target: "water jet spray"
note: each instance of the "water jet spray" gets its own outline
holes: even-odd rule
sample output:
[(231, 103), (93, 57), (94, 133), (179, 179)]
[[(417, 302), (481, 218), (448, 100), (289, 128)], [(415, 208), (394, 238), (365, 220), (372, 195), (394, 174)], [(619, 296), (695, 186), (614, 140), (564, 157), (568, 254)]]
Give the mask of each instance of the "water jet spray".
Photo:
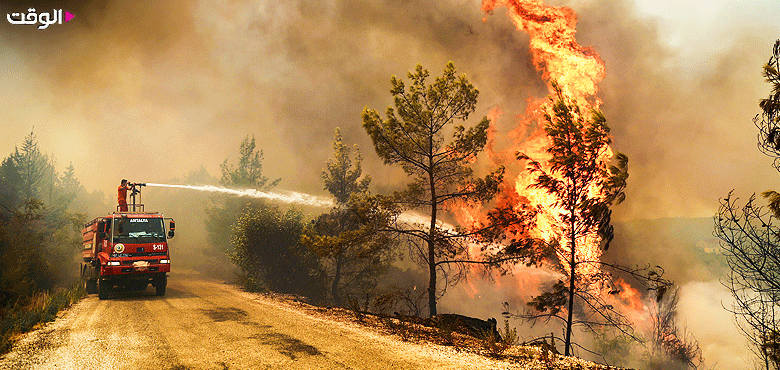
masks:
[(328, 198), (298, 192), (290, 191), (279, 192), (273, 191), (262, 191), (255, 189), (234, 189), (220, 186), (208, 185), (181, 185), (175, 184), (145, 183), (146, 186), (162, 187), (184, 189), (226, 194), (238, 196), (266, 199), (274, 201), (279, 201), (284, 203), (297, 204), (320, 207), (330, 207), (334, 206), (333, 200)]

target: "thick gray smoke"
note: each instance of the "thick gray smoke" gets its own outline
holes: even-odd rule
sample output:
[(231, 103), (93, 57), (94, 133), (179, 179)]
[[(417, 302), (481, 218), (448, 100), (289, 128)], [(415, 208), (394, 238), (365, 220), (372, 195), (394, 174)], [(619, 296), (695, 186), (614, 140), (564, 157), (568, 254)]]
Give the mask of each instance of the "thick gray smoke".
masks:
[[(72, 22), (45, 30), (2, 23), (0, 69), (7, 71), (0, 81), (0, 95), (8, 104), (1, 117), (6, 127), (0, 149), (8, 153), (34, 125), (41, 142), (65, 163), (73, 161), (82, 180), (94, 188), (109, 189), (122, 176), (161, 182), (203, 165), (213, 174), (246, 134), (254, 134), (265, 153), (267, 174), (282, 178), (284, 187), (307, 192), (322, 192), (320, 172), (329, 153), (333, 129), (341, 126), (347, 142), (360, 143), (377, 186), (389, 189), (404, 181), (399, 171), (389, 169), (372, 156), (370, 142), (361, 127), (360, 113), (364, 106), (380, 110), (390, 104), (389, 75), (403, 76), (419, 62), (437, 75), (449, 59), (481, 90), (478, 117), (497, 105), (505, 112), (497, 124), (501, 135), (508, 133), (529, 97), (543, 97), (546, 93), (539, 75), (530, 64), (526, 36), (512, 25), (502, 8), (486, 17), (477, 1), (448, 1), (429, 4), (395, 0), (336, 0), (328, 1), (257, 2), (239, 1), (193, 2), (176, 1), (156, 2), (0, 2), (1, 12), (13, 12), (29, 6), (70, 9), (77, 16)], [(758, 74), (775, 33), (735, 23), (733, 43), (720, 46), (707, 64), (690, 71), (675, 56), (693, 52), (668, 48), (660, 38), (664, 31), (656, 20), (640, 17), (631, 1), (582, 1), (566, 2), (579, 12), (578, 40), (599, 52), (607, 65), (607, 76), (601, 86), (603, 107), (615, 137), (615, 148), (629, 155), (631, 174), (628, 202), (615, 211), (618, 218), (649, 218), (712, 215), (717, 199), (731, 189), (763, 190), (776, 176), (765, 166), (770, 162), (755, 152), (751, 118), (756, 112), (756, 100), (767, 90)]]

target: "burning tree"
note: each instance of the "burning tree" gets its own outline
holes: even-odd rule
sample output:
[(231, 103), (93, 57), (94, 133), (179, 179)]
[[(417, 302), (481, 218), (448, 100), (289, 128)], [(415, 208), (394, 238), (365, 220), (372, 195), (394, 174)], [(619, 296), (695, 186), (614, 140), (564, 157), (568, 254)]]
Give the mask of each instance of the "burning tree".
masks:
[[(627, 177), (627, 156), (620, 154), (614, 155), (609, 146), (611, 141), (605, 119), (599, 110), (598, 85), (605, 75), (605, 65), (595, 50), (581, 45), (575, 40), (577, 15), (571, 8), (545, 5), (543, 0), (482, 0), (482, 9), (490, 15), (498, 6), (506, 6), (510, 18), (518, 29), (528, 34), (530, 51), (534, 65), (547, 83), (552, 96), (543, 120), (539, 113), (545, 101), (532, 101), (526, 109), (527, 113), (512, 133), (525, 140), (518, 140), (510, 153), (522, 161), (528, 161), (527, 171), (520, 171), (514, 180), (504, 185), (498, 199), (506, 199), (511, 209), (516, 211), (525, 207), (538, 210), (534, 222), (523, 236), (536, 240), (547, 267), (555, 268), (563, 278), (529, 303), (532, 309), (516, 316), (533, 321), (556, 318), (565, 323), (565, 354), (571, 354), (571, 327), (580, 325), (589, 330), (615, 329), (635, 339), (627, 316), (643, 309), (636, 290), (607, 271), (634, 278), (641, 284), (654, 289), (667, 289), (670, 283), (661, 277), (662, 269), (634, 268), (601, 262), (601, 256), (612, 240), (611, 206), (622, 201)], [(607, 166), (610, 160), (616, 161), (614, 166)], [(502, 160), (503, 154), (496, 154), (495, 158)], [(542, 125), (546, 132), (539, 132)]]
[(331, 298), (336, 307), (343, 304), (343, 293), (348, 295), (368, 291), (376, 285), (377, 279), (387, 267), (392, 256), (391, 249), (393, 241), (389, 234), (383, 232), (391, 221), (397, 214), (384, 198), (370, 196), (368, 189), (371, 178), (367, 175), (362, 177), (361, 156), (356, 145), (354, 163), (350, 155), (350, 149), (344, 143), (339, 129), (337, 127), (333, 144), (334, 152), (322, 174), (325, 187), (334, 197), (336, 205), (327, 213), (321, 215), (314, 221), (311, 230), (304, 235), (304, 243), (327, 262)]
[[(736, 315), (738, 326), (752, 345), (757, 356), (763, 360), (765, 369), (780, 369), (780, 338), (778, 326), (780, 320), (780, 228), (775, 224), (780, 217), (780, 194), (775, 191), (767, 191), (762, 194), (769, 200), (768, 210), (755, 204), (755, 196), (751, 196), (745, 205), (740, 207), (731, 193), (722, 201), (715, 220), (715, 235), (719, 238), (731, 272), (724, 284), (731, 292), (735, 300), (731, 310)], [(763, 112), (753, 119), (759, 130), (759, 148), (764, 154), (775, 158), (774, 167), (780, 171), (780, 71), (780, 39), (774, 45), (772, 56), (763, 68), (765, 78), (772, 86), (772, 91), (768, 97), (760, 101), (759, 105)]]
[[(365, 109), (362, 114), (364, 127), (371, 138), (377, 153), (387, 164), (399, 164), (407, 174), (414, 179), (403, 192), (397, 192), (393, 198), (403, 209), (425, 209), (426, 225), (408, 226), (398, 225), (395, 230), (413, 240), (413, 254), (429, 271), (428, 302), (430, 316), (437, 314), (436, 303), (442, 291), (437, 285), (440, 272), (445, 276), (445, 287), (454, 280), (447, 280), (448, 266), (462, 266), (463, 261), (456, 258), (468, 253), (464, 241), (475, 233), (457, 233), (442, 226), (440, 215), (447, 205), (457, 200), (482, 202), (492, 198), (503, 178), (503, 166), (483, 178), (474, 178), (470, 165), (484, 148), (487, 140), (487, 131), (490, 123), (486, 116), (474, 126), (467, 129), (463, 125), (453, 126), (456, 120), (464, 121), (474, 112), (479, 91), (466, 79), (465, 75), (457, 76), (454, 64), (450, 61), (445, 68), (443, 76), (428, 84), (429, 72), (418, 64), (414, 73), (409, 72), (410, 86), (394, 76), (391, 79), (392, 87), (391, 91), (397, 111), (389, 106), (386, 112), (387, 118), (383, 120), (376, 110)], [(444, 138), (449, 132), (453, 136), (450, 142)]]
[[(550, 98), (550, 112), (545, 113), (545, 130), (551, 142), (546, 152), (550, 157), (545, 165), (521, 153), (516, 154), (519, 161), (528, 161), (527, 169), (536, 178), (530, 187), (542, 189), (553, 197), (549, 215), (558, 229), (559, 238), (549, 240), (546, 244), (558, 258), (557, 266), (568, 281), (561, 280), (548, 291), (535, 298), (528, 304), (542, 314), (531, 314), (524, 316), (529, 319), (556, 317), (564, 320), (566, 326), (565, 337), (565, 355), (570, 355), (572, 326), (576, 323), (590, 327), (594, 325), (609, 325), (628, 328), (628, 324), (625, 319), (601, 299), (610, 276), (600, 271), (598, 257), (592, 253), (600, 246), (606, 251), (613, 236), (613, 228), (610, 224), (612, 204), (620, 203), (625, 197), (623, 190), (626, 186), (628, 158), (623, 154), (616, 154), (617, 164), (608, 168), (606, 162), (611, 156), (609, 128), (603, 113), (592, 108), (589, 119), (576, 102), (565, 96), (559, 86), (553, 82), (555, 96)], [(579, 298), (583, 319), (574, 318), (575, 302)], [(607, 322), (602, 324), (594, 320), (594, 315)], [(562, 311), (566, 313), (566, 318), (559, 315)]]

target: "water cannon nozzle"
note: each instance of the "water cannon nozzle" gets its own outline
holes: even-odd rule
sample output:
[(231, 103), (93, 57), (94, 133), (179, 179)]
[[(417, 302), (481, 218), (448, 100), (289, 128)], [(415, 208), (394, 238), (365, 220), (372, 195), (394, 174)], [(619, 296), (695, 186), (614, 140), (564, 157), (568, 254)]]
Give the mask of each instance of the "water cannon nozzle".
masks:
[(137, 194), (141, 192), (141, 187), (146, 186), (146, 183), (133, 183), (131, 184), (132, 194)]

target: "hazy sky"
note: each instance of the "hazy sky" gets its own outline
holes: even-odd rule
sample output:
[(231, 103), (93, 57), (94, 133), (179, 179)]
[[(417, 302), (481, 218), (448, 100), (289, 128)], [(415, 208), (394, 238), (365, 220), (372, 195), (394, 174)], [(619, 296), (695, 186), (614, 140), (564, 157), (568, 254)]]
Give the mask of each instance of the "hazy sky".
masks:
[[(54, 155), (61, 169), (71, 162), (85, 187), (112, 194), (120, 179), (161, 183), (203, 166), (216, 177), (223, 160), (236, 158), (238, 145), (246, 135), (254, 135), (265, 154), (266, 175), (283, 178), (279, 188), (324, 194), (320, 178), (335, 127), (341, 127), (347, 142), (360, 144), (377, 191), (394, 189), (405, 181), (398, 171), (380, 164), (361, 125), (360, 112), (365, 106), (382, 111), (390, 104), (389, 77), (394, 74), (402, 76), (420, 62), (436, 76), (449, 59), (482, 91), (476, 117), (497, 106), (505, 112), (496, 123), (500, 134), (507, 134), (529, 98), (543, 97), (547, 91), (529, 61), (526, 36), (514, 29), (502, 8), (486, 18), (477, 0), (455, 0), (427, 3), (398, 0), (351, 0), (259, 2), (227, 1), (173, 2), (0, 2), (0, 14), (26, 10), (28, 6), (70, 8), (75, 20), (43, 30), (0, 22), (0, 123), (0, 155), (7, 156), (33, 127), (43, 149)], [(775, 186), (778, 176), (755, 147), (755, 130), (750, 119), (759, 111), (755, 102), (769, 91), (759, 73), (779, 32), (780, 2), (720, 1), (578, 0), (555, 3), (571, 5), (579, 14), (578, 40), (602, 54), (608, 75), (600, 86), (604, 112), (614, 132), (614, 147), (631, 158), (628, 201), (615, 210), (618, 219), (713, 215), (718, 199), (734, 187), (743, 196)]]

